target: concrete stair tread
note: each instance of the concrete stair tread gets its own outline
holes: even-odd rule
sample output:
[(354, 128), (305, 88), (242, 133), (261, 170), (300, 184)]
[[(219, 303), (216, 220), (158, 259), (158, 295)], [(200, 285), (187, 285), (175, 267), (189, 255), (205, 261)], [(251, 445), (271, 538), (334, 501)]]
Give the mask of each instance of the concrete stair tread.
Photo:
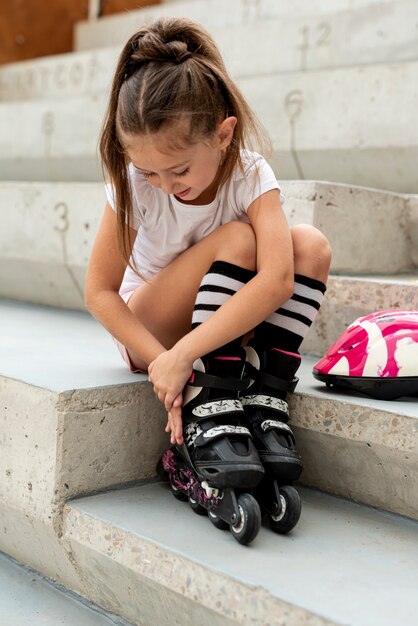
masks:
[[(90, 546), (95, 564), (105, 559), (116, 559), (120, 568), (131, 568), (151, 579), (154, 584), (166, 584), (165, 575), (169, 569), (172, 590), (211, 605), (240, 623), (253, 624), (280, 624), (278, 599), (338, 624), (381, 626), (396, 624), (415, 626), (418, 603), (415, 587), (418, 574), (418, 523), (404, 518), (306, 489), (300, 489), (303, 505), (301, 521), (289, 536), (277, 536), (264, 526), (250, 548), (239, 546), (229, 533), (214, 529), (207, 518), (194, 515), (189, 506), (174, 499), (167, 483), (158, 483), (101, 494), (68, 502), (64, 514), (64, 535), (76, 551), (76, 544)], [(158, 565), (148, 562), (154, 548), (158, 547)], [(194, 572), (202, 588), (198, 591), (190, 571)], [(301, 624), (303, 621), (289, 620), (285, 624)], [(127, 557), (133, 549), (137, 559)], [(219, 588), (220, 576), (224, 586)]]
[[(415, 11), (414, 0), (343, 3), (323, 3), (312, 11), (302, 3), (298, 6), (271, 0), (253, 8), (237, 0), (230, 0), (230, 15), (223, 15), (222, 24), (217, 18), (223, 7), (221, 0), (209, 3), (192, 1), (155, 6), (76, 25), (76, 45), (87, 50), (56, 55), (3, 65), (0, 69), (0, 100), (7, 100), (55, 97), (67, 97), (72, 94), (89, 93), (108, 89), (116, 60), (128, 36), (142, 24), (159, 15), (188, 15), (207, 27), (215, 37), (231, 74), (236, 77), (297, 71), (302, 71), (351, 65), (406, 61), (416, 59), (418, 51), (413, 16)], [(256, 47), (259, 54), (252, 54)], [(246, 40), (246, 47), (240, 44)]]
[[(178, 555), (173, 562), (166, 549), (149, 540), (141, 540), (91, 516), (69, 504), (62, 527), (62, 510), (67, 500), (154, 477), (157, 458), (169, 443), (164, 430), (166, 415), (144, 376), (129, 373), (106, 331), (86, 313), (0, 300), (0, 381), (4, 446), (0, 458), (0, 523), (2, 528), (0, 549), (54, 578), (103, 607), (135, 623), (168, 626), (232, 626), (235, 609), (241, 611), (241, 623), (298, 626), (306, 621), (306, 609), (292, 606), (269, 593), (257, 583), (248, 585)], [(415, 398), (389, 403), (331, 391), (312, 377), (311, 370), (316, 359), (304, 358), (297, 391), (289, 397), (291, 421), (306, 468), (302, 476), (304, 484), (417, 519), (418, 513), (417, 452), (418, 404)], [(162, 485), (151, 484), (138, 492), (122, 491), (98, 496), (97, 502), (106, 497), (119, 498), (130, 493), (150, 494), (150, 511), (155, 510), (155, 494), (162, 493), (160, 512), (164, 510), (166, 546), (177, 536), (177, 521), (192, 515), (187, 506), (180, 506)], [(204, 536), (207, 546), (218, 545), (213, 554), (254, 554), (237, 545), (232, 538), (208, 527), (193, 540), (195, 546)], [(352, 599), (351, 587), (358, 592), (357, 582), (342, 577), (339, 565), (330, 580)], [(310, 576), (331, 553), (324, 548), (313, 565), (313, 557), (305, 562)], [(389, 559), (388, 564), (392, 585), (403, 588), (397, 570), (399, 563)], [(309, 626), (352, 622), (327, 620), (309, 616)], [(353, 552), (361, 574), (368, 559), (357, 548)], [(257, 543), (266, 555), (272, 548), (263, 530)], [(128, 515), (116, 501), (113, 512), (128, 522)], [(377, 589), (385, 588), (388, 596), (389, 584), (379, 572)], [(347, 615), (359, 605), (348, 600), (344, 605)], [(202, 522), (211, 522), (193, 517), (190, 527), (199, 529)], [(131, 514), (140, 521), (145, 513), (142, 506)], [(234, 597), (233, 607), (223, 609), (224, 598)], [(267, 623), (265, 617), (279, 614), (281, 618)], [(309, 513), (309, 491), (304, 496), (305, 508)], [(323, 594), (329, 596), (328, 572)], [(103, 536), (101, 555), (95, 544)], [(402, 613), (397, 623), (410, 624)], [(295, 540), (303, 529), (304, 521), (295, 531)], [(233, 597), (224, 593), (234, 583)], [(401, 610), (406, 612), (406, 598), (402, 597)], [(165, 581), (162, 587), (156, 579), (161, 574)], [(321, 519), (313, 526), (322, 528)], [(294, 545), (289, 537), (285, 545)]]
[(53, 391), (60, 392), (76, 389), (96, 388), (146, 381), (146, 376), (131, 373), (124, 364), (109, 334), (86, 312), (58, 309), (5, 300), (0, 300), (0, 341), (2, 348), (0, 355), (0, 375)]
[[(289, 36), (288, 57), (292, 54), (296, 38), (300, 47), (303, 42), (307, 48), (309, 43), (306, 39), (301, 41), (299, 29), (306, 25), (312, 26), (316, 20), (325, 22), (325, 48), (332, 43), (335, 28), (337, 42), (341, 32), (340, 22), (344, 22), (345, 13), (363, 18), (358, 27), (360, 42), (364, 30), (367, 26), (367, 18), (372, 11), (375, 23), (382, 24), (381, 28), (385, 31), (385, 17), (396, 16), (396, 5), (401, 4), (399, 18), (403, 15), (405, 2), (358, 0), (354, 2), (321, 2), (316, 5), (314, 10), (304, 2), (293, 3), (279, 2), (275, 0), (266, 0), (261, 4), (252, 5), (234, 0), (230, 1), (229, 15), (222, 14), (222, 24), (219, 23), (218, 15), (222, 12), (224, 6), (221, 0), (203, 1), (192, 1), (164, 3), (157, 7), (151, 7), (131, 11), (128, 16), (123, 14), (105, 16), (92, 23), (79, 22), (75, 27), (75, 49), (90, 49), (124, 41), (141, 24), (161, 15), (187, 16), (201, 23), (219, 38), (223, 36), (222, 27), (226, 27), (232, 32), (237, 24), (242, 30), (249, 21), (252, 26), (263, 23), (263, 31), (268, 33), (269, 22), (277, 23), (276, 29), (280, 28), (280, 21), (283, 25), (283, 31), (278, 38), (277, 47), (286, 35), (286, 29), (291, 31), (293, 42)], [(409, 29), (407, 24), (400, 29), (403, 37), (397, 45), (393, 46), (393, 54), (414, 55), (413, 35), (405, 36)], [(371, 46), (369, 41), (369, 46), (361, 46), (363, 50), (362, 59), (379, 58), (370, 53)], [(376, 41), (375, 47), (379, 48), (383, 44), (374, 35), (373, 30), (368, 30), (369, 36)], [(357, 43), (355, 33), (350, 33), (350, 43), (355, 50), (357, 46), (352, 43)], [(392, 39), (393, 33), (389, 30), (380, 39)], [(328, 59), (327, 55), (322, 55), (321, 59)]]
[(103, 610), (96, 606), (52, 583), (34, 571), (15, 562), (0, 553), (0, 623), (4, 626), (23, 626), (29, 624), (33, 626), (57, 626), (61, 624), (68, 626), (130, 626), (127, 622), (116, 616), (107, 616)]
[[(12, 420), (6, 429), (16, 429), (22, 423), (28, 436), (24, 443), (29, 458), (38, 456), (38, 449), (31, 447), (39, 439), (31, 417), (35, 401), (43, 420), (48, 414), (57, 426), (56, 435), (48, 430), (48, 446), (64, 445), (63, 456), (58, 458), (57, 469), (60, 497), (68, 498), (154, 476), (157, 455), (169, 444), (164, 430), (166, 414), (144, 375), (133, 374), (128, 371), (106, 331), (86, 313), (54, 309), (13, 302), (1, 302), (0, 307), (0, 385), (3, 391), (6, 420)], [(396, 401), (380, 401), (347, 392), (335, 392), (313, 378), (312, 367), (318, 358), (305, 357), (298, 374), (300, 381), (295, 393), (288, 397), (292, 425), (305, 465), (302, 483), (347, 498), (418, 519), (418, 478), (417, 469), (418, 403), (416, 398), (402, 398)], [(5, 472), (11, 462), (11, 449), (3, 461)], [(31, 482), (30, 463), (26, 469), (27, 481)]]
[(345, 275), (337, 275), (329, 277), (332, 278), (337, 278), (340, 280), (361, 282), (362, 281), (387, 284), (410, 285), (416, 285), (418, 282), (418, 274), (410, 273), (405, 273), (403, 274), (388, 275), (386, 274), (374, 274), (357, 276)]
[[(86, 312), (58, 309), (0, 299), (0, 341), (2, 348), (0, 355), (0, 375), (57, 392), (143, 383), (147, 381), (147, 376), (128, 372), (110, 336), (97, 321)], [(312, 367), (318, 358), (310, 356), (305, 356), (298, 374), (300, 381), (296, 393), (371, 408), (376, 407), (386, 411), (418, 418), (418, 401), (406, 397), (396, 401), (378, 401), (346, 392), (329, 391), (326, 386), (312, 377)]]
[[(413, 115), (416, 93), (415, 82), (417, 62), (406, 62), (358, 66), (308, 72), (298, 71), (287, 73), (285, 81), (277, 80), (277, 74), (247, 76), (238, 80), (238, 85), (271, 136), (273, 148), (271, 162), (282, 178), (327, 179), (354, 184), (359, 184), (411, 193), (417, 191), (414, 165), (417, 152), (417, 132), (411, 123), (406, 134), (403, 129)], [(0, 147), (2, 180), (100, 180), (102, 176), (97, 153), (97, 141), (107, 102), (106, 93), (102, 92), (89, 95), (28, 101), (0, 103), (0, 114), (3, 119)], [(405, 104), (395, 86), (410, 84)], [(379, 105), (383, 87), (387, 105), (383, 110)], [(359, 115), (366, 115), (369, 121), (367, 125), (358, 125)], [(402, 108), (403, 118), (394, 117), (393, 111)], [(316, 124), (319, 115), (328, 122), (321, 125)], [(353, 101), (353, 107), (347, 110), (346, 100)], [(332, 131), (337, 118), (339, 133)]]
[[(57, 392), (95, 387), (104, 387), (122, 384), (134, 384), (148, 381), (146, 376), (129, 372), (123, 363), (108, 333), (88, 313), (51, 308), (11, 301), (0, 301), (0, 340), (2, 347), (0, 358), (0, 375)], [(345, 392), (328, 391), (325, 385), (315, 380), (311, 373), (313, 364), (318, 360), (314, 357), (305, 355), (299, 372), (300, 382), (297, 388), (297, 393), (311, 395), (369, 407), (378, 406), (394, 413), (404, 413), (418, 418), (418, 403), (415, 399), (403, 398), (397, 401), (379, 401)]]

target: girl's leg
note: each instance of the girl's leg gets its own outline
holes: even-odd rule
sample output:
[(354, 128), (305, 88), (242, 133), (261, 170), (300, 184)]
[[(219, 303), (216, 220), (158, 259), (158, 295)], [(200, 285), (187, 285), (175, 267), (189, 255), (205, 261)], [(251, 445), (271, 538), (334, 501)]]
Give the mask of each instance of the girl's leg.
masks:
[[(242, 336), (195, 360), (193, 367), (193, 373), (183, 391), (182, 417), (184, 437), (187, 449), (199, 478), (218, 488), (231, 487), (252, 488), (261, 480), (264, 470), (251, 438), (250, 432), (244, 423), (245, 415), (238, 393), (246, 388), (246, 384), (242, 379), (245, 363), (245, 350), (241, 346)], [(216, 260), (210, 267), (200, 283), (192, 318), (193, 329), (206, 321), (229, 298), (254, 276), (255, 272), (228, 262)]]
[[(191, 330), (192, 316), (196, 298), (200, 283), (214, 261), (224, 261), (235, 265), (246, 270), (254, 270), (256, 261), (256, 244), (253, 229), (247, 224), (239, 222), (231, 222), (222, 226), (177, 257), (172, 263), (157, 274), (149, 283), (142, 286), (130, 298), (128, 305), (131, 310), (160, 342), (168, 348), (172, 347), (177, 341)], [(146, 371), (148, 365), (137, 355), (130, 351), (129, 356), (133, 366)]]
[[(192, 328), (203, 322), (233, 294), (254, 276), (256, 249), (254, 231), (248, 224), (233, 222), (220, 228), (180, 256), (164, 270), (148, 285), (142, 286), (131, 298), (128, 305), (147, 327), (168, 348)], [(260, 481), (264, 471), (248, 430), (240, 423), (245, 414), (238, 397), (239, 391), (243, 389), (242, 374), (245, 363), (245, 353), (239, 338), (196, 360), (191, 377), (183, 391), (182, 415), (185, 444), (199, 478), (218, 488), (233, 487), (252, 487)], [(135, 365), (140, 367), (141, 361), (136, 358)]]
[(307, 276), (326, 284), (328, 276), (332, 255), (332, 251), (329, 243), (325, 236), (319, 230), (314, 227), (309, 225), (301, 224), (291, 228), (292, 241), (294, 251), (295, 273)]
[(295, 272), (295, 288), (292, 297), (256, 328), (247, 348), (247, 375), (255, 382), (245, 393), (242, 399), (250, 424), (255, 443), (267, 471), (285, 482), (291, 483), (299, 477), (303, 466), (295, 447), (295, 440), (292, 432), (286, 423), (289, 417), (286, 396), (288, 391), (293, 391), (297, 382), (296, 374), (301, 360), (298, 350), (318, 312), (326, 289), (325, 283), (328, 275), (331, 259), (331, 250), (327, 239), (316, 229), (306, 224), (291, 229), (294, 250)]
[(259, 325), (255, 331), (257, 338), (257, 343), (266, 346), (272, 345), (285, 351), (298, 352), (299, 348), (318, 312), (324, 296), (331, 260), (332, 252), (327, 239), (318, 229), (309, 225), (298, 225), (291, 229), (294, 257), (295, 283), (294, 292), (291, 298), (286, 302), (263, 323)]

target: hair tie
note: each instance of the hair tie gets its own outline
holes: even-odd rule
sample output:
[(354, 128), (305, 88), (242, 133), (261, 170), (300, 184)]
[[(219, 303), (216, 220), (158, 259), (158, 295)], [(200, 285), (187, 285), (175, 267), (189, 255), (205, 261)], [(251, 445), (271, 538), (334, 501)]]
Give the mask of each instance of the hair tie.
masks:
[(186, 50), (181, 56), (177, 58), (177, 63), (179, 64), (183, 62), (192, 57), (192, 53), (188, 50)]

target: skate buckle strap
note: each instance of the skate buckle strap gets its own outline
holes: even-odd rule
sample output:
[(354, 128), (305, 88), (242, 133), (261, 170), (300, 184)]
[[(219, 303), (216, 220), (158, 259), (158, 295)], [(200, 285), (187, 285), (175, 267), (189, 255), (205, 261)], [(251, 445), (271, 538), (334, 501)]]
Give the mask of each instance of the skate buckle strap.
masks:
[(265, 420), (260, 424), (260, 428), (265, 432), (274, 429), (285, 431), (291, 433), (293, 436), (293, 433), (290, 427), (286, 424), (282, 422), (275, 420)]
[(246, 361), (245, 369), (245, 373), (252, 379), (273, 389), (286, 392), (292, 392), (294, 391), (299, 380), (296, 376), (291, 381), (287, 381), (272, 375), (266, 372), (261, 371), (254, 366), (250, 363)]
[(284, 413), (289, 417), (289, 411), (287, 402), (284, 400), (270, 395), (258, 394), (252, 395), (246, 395), (241, 398), (242, 406), (256, 406), (270, 409)]
[(243, 436), (247, 438), (251, 437), (250, 431), (245, 427), (237, 425), (223, 425), (213, 426), (206, 429), (197, 422), (189, 423), (185, 428), (186, 446), (193, 446), (197, 447), (206, 445), (210, 441), (223, 437), (226, 435)]
[(200, 404), (194, 407), (191, 412), (196, 418), (202, 418), (212, 416), (216, 417), (223, 414), (234, 412), (234, 413), (239, 412), (243, 413), (243, 408), (241, 400), (233, 399), (219, 399)]
[(227, 377), (223, 378), (197, 370), (193, 370), (191, 379), (189, 379), (188, 384), (197, 387), (202, 387), (220, 389), (231, 391), (243, 391), (248, 388), (251, 379), (245, 378), (241, 379), (237, 378)]

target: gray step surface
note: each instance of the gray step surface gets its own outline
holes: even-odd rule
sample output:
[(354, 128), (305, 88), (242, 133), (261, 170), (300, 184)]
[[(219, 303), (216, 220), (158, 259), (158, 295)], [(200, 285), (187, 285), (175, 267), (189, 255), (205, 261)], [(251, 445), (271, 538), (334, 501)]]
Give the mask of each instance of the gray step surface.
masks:
[[(238, 79), (238, 84), (272, 139), (273, 150), (271, 162), (280, 179), (323, 179), (408, 193), (418, 193), (415, 163), (418, 155), (418, 132), (414, 123), (418, 99), (418, 61), (396, 64), (384, 64), (305, 72), (289, 72), (284, 79), (278, 73)], [(97, 144), (107, 101), (105, 93), (64, 98), (0, 103), (0, 175), (3, 180), (99, 181), (102, 177), (97, 151)], [(386, 107), (380, 106), (383, 99)]]
[[(91, 49), (0, 66), (0, 100), (16, 100), (58, 98), (108, 91), (117, 59), (125, 41), (121, 30), (122, 24), (126, 24), (126, 37), (153, 16), (162, 14), (195, 16), (209, 29), (219, 46), (229, 72), (235, 78), (293, 71), (303, 71), (377, 63), (410, 61), (418, 58), (418, 41), (416, 37), (416, 26), (418, 11), (415, 0), (404, 0), (370, 3), (358, 2), (350, 4), (339, 2), (319, 10), (288, 3), (289, 14), (284, 18), (279, 2), (264, 2), (252, 8), (237, 0), (229, 0), (231, 14), (224, 13), (222, 0), (193, 0), (194, 8), (190, 2), (178, 1), (175, 5), (154, 7), (101, 19), (94, 23), (80, 25), (75, 28), (85, 40), (79, 47)], [(106, 39), (96, 40), (96, 34), (106, 29)], [(94, 49), (96, 41), (100, 45), (110, 46), (113, 41), (119, 45)]]
[[(187, 599), (221, 615), (228, 621), (202, 620), (202, 624), (242, 624), (258, 626), (313, 624), (334, 624), (356, 626), (415, 626), (418, 607), (416, 588), (418, 577), (418, 523), (306, 489), (301, 489), (302, 513), (300, 522), (289, 536), (278, 536), (264, 526), (252, 545), (245, 548), (237, 544), (228, 531), (215, 530), (207, 518), (195, 515), (188, 505), (173, 498), (166, 482), (113, 492), (68, 502), (65, 511), (64, 534), (97, 595), (109, 602), (117, 601), (120, 613), (128, 617), (139, 605), (138, 623), (151, 624), (193, 626), (198, 622), (188, 615), (180, 616), (181, 600)], [(144, 608), (160, 594), (165, 600), (160, 605), (154, 622)], [(97, 569), (90, 567), (88, 557), (80, 557), (86, 548)], [(119, 580), (111, 576), (117, 570)], [(138, 586), (140, 579), (143, 583), (142, 590)]]
[(0, 335), (0, 437), (2, 444), (0, 459), (0, 550), (84, 595), (85, 590), (72, 558), (60, 540), (63, 504), (68, 498), (122, 484), (134, 484), (142, 479), (154, 476), (156, 460), (167, 445), (165, 432), (166, 414), (144, 376), (136, 376), (128, 371), (110, 337), (88, 314), (0, 301), (1, 330)]
[(115, 615), (108, 615), (99, 607), (92, 604), (46, 579), (33, 570), (22, 565), (0, 553), (0, 626), (70, 626), (130, 626), (130, 623)]
[(75, 27), (75, 48), (79, 50), (93, 49), (118, 43), (122, 45), (140, 26), (159, 16), (186, 16), (199, 22), (215, 37), (233, 73), (262, 73), (272, 71), (303, 70), (327, 66), (332, 66), (403, 60), (417, 58), (418, 52), (415, 29), (417, 14), (416, 4), (412, 1), (398, 0), (361, 0), (332, 2), (322, 0), (313, 6), (300, 1), (291, 3), (281, 0), (246, 0), (229, 0), (227, 13), (221, 0), (195, 0), (165, 4), (102, 18), (94, 22), (79, 22)]
[[(163, 431), (165, 414), (144, 375), (130, 374), (105, 330), (87, 314), (4, 301), (0, 305), (0, 378), (8, 404), (4, 416), (4, 427), (16, 433), (15, 450), (26, 449), (25, 470), (21, 466), (16, 477), (12, 474), (4, 485), (7, 497), (16, 499), (16, 504), (32, 512), (38, 498), (46, 507), (48, 494), (43, 485), (43, 471), (51, 466), (49, 447), (64, 446), (64, 453), (56, 455), (50, 479), (59, 495), (59, 502), (79, 494), (153, 476), (159, 452), (169, 443)], [(353, 394), (331, 391), (312, 377), (312, 367), (318, 358), (304, 357), (299, 375), (300, 380), (296, 392), (289, 397), (291, 420), (305, 463), (302, 479), (308, 485), (409, 516), (418, 520), (418, 403), (415, 398), (403, 398), (397, 401), (379, 401)], [(38, 400), (44, 422), (58, 420), (57, 432), (48, 426), (43, 441), (45, 457), (32, 447), (39, 442), (38, 430), (27, 416), (27, 402), (36, 397), (36, 387), (43, 400)], [(35, 460), (39, 467), (37, 474), (42, 488), (35, 492), (20, 491), (30, 479), (31, 465)], [(6, 471), (9, 463), (16, 463), (12, 446), (0, 461)], [(26, 434), (24, 443), (19, 443), (22, 429)]]
[(109, 334), (86, 312), (70, 311), (4, 300), (0, 300), (0, 375), (37, 387), (58, 393), (70, 392), (76, 390), (103, 389), (107, 387), (145, 382), (146, 376), (131, 373), (123, 362)]
[[(111, 525), (100, 535), (93, 520), (80, 520), (75, 512), (63, 517), (65, 502), (82, 494), (135, 484), (154, 475), (157, 459), (169, 443), (163, 429), (167, 418), (145, 377), (128, 372), (106, 331), (86, 313), (0, 301), (0, 437), (3, 443), (0, 461), (0, 528), (0, 549), (112, 612), (120, 615), (145, 616), (139, 624), (156, 624), (149, 615), (163, 615), (167, 624), (185, 626), (181, 616), (186, 615), (190, 625), (201, 624), (224, 626), (234, 623), (227, 615), (220, 616), (219, 607), (202, 602), (205, 591), (191, 591), (189, 578), (177, 591), (171, 589), (172, 580), (183, 574), (188, 561), (174, 568), (157, 545), (144, 550)], [(303, 359), (297, 391), (289, 397), (291, 421), (305, 465), (302, 477), (305, 484), (418, 519), (418, 404), (415, 398), (394, 402), (380, 402), (354, 395), (331, 392), (311, 377), (313, 359)], [(322, 625), (330, 622), (314, 616), (306, 621), (306, 611), (270, 598), (261, 591), (243, 610), (258, 610), (254, 625), (267, 624), (258, 618), (276, 610), (285, 611), (281, 626)], [(124, 577), (125, 565), (108, 557), (115, 547), (121, 548), (133, 568), (142, 562), (148, 571)], [(94, 551), (91, 534), (103, 536), (106, 543), (104, 559)], [(149, 569), (163, 572), (167, 582), (162, 592)], [(249, 594), (240, 584), (235, 589), (236, 607)], [(230, 579), (218, 579), (221, 596), (230, 586)], [(124, 585), (115, 595), (109, 587), (122, 580)]]

